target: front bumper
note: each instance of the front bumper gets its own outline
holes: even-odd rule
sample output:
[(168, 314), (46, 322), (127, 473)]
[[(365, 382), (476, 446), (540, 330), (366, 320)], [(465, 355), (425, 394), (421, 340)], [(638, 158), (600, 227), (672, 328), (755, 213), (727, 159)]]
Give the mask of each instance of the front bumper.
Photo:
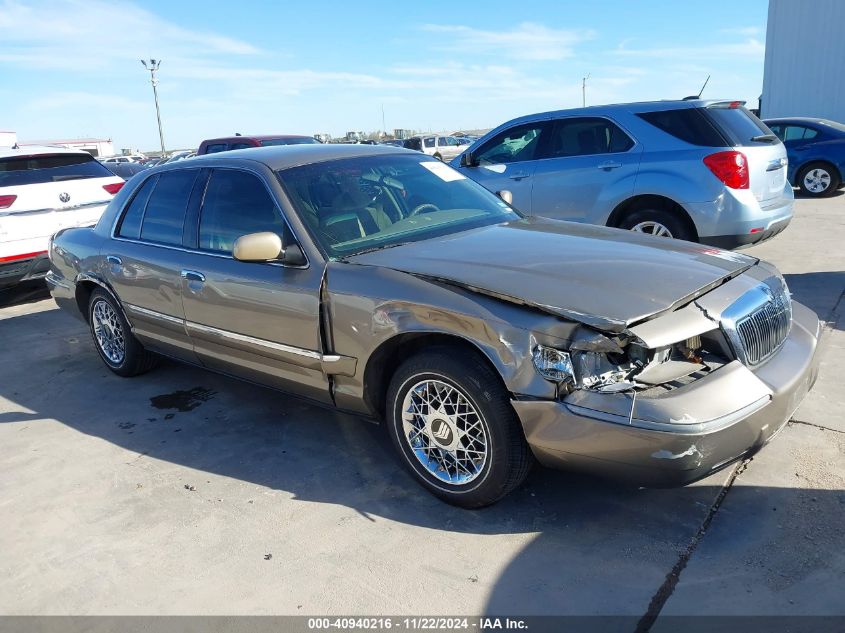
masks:
[(775, 355), (753, 371), (735, 361), (686, 386), (654, 396), (638, 395), (634, 404), (630, 394), (605, 394), (577, 391), (561, 401), (513, 400), (512, 404), (522, 422), (528, 442), (539, 461), (548, 466), (589, 472), (644, 486), (678, 486), (698, 480), (761, 448), (784, 426), (816, 380), (819, 360), (817, 352), (820, 324), (815, 313), (793, 301), (793, 327), (782, 347)]
[(46, 252), (29, 258), (5, 262), (0, 262), (0, 289), (10, 288), (22, 282), (42, 278), (46, 275), (50, 267), (50, 263)]

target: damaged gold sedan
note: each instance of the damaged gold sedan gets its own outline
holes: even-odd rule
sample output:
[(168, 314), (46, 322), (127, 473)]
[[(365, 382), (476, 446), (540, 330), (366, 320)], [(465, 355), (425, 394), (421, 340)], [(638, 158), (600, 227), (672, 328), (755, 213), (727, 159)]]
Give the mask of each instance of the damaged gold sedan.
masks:
[(88, 321), (101, 360), (115, 373), (127, 377), (148, 371), (161, 354), (292, 393), (334, 408), (383, 421), (403, 463), (424, 487), (450, 503), (473, 508), (493, 503), (522, 483), (533, 462), (620, 478), (641, 485), (683, 485), (707, 475), (761, 448), (783, 426), (817, 378), (818, 317), (793, 300), (777, 269), (746, 255), (624, 231), (521, 216), (501, 199), (440, 162), (409, 151), (387, 147), (313, 145), (234, 151), (155, 168), (126, 184), (95, 227), (63, 230), (51, 241), (49, 283), (56, 303)]

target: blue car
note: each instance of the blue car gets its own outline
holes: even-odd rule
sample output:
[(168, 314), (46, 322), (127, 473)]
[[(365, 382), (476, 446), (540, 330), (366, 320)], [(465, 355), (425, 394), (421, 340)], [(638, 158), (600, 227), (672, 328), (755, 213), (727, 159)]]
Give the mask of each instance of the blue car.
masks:
[(796, 117), (788, 118), (768, 119), (764, 121), (774, 134), (780, 138), (786, 148), (788, 157), (788, 178), (791, 184), (800, 188), (805, 195), (812, 197), (823, 197), (831, 195), (838, 189), (844, 186), (843, 177), (845, 173), (845, 125), (830, 120)]

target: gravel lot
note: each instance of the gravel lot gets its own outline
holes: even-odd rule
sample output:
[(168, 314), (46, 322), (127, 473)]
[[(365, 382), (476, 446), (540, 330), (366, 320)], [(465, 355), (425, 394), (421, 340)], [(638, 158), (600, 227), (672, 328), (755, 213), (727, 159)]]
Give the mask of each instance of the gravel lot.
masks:
[(650, 621), (661, 614), (845, 614), (845, 416), (844, 369), (845, 195), (820, 201), (798, 200), (792, 227), (771, 242), (747, 251), (779, 265), (795, 296), (826, 319), (821, 376), (814, 390), (778, 438), (750, 461), (681, 490), (635, 490), (572, 474), (536, 469), (525, 486), (495, 507), (473, 512), (448, 507), (428, 495), (402, 471), (379, 427), (260, 388), (172, 362), (130, 381), (110, 374), (98, 359), (85, 326), (63, 312), (37, 287), (6, 296), (0, 314), (0, 609), (1, 614), (624, 614)]

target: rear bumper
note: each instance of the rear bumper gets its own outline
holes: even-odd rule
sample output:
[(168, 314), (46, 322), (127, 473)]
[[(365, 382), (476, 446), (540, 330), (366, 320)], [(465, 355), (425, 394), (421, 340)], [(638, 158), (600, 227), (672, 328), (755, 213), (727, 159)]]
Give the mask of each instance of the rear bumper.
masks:
[(781, 350), (753, 372), (736, 361), (689, 385), (652, 397), (638, 396), (630, 419), (631, 395), (576, 392), (562, 401), (513, 401), (513, 405), (522, 422), (527, 439), (539, 461), (548, 466), (585, 471), (641, 485), (658, 487), (684, 485), (704, 477), (761, 448), (783, 427), (815, 382), (818, 372), (817, 344), (821, 326), (814, 312), (795, 302), (793, 327)]
[(22, 282), (45, 277), (50, 267), (50, 262), (45, 252), (30, 258), (21, 259), (8, 262), (0, 262), (0, 289), (4, 289), (12, 287)]
[(793, 216), (794, 197), (792, 188), (787, 182), (781, 195), (762, 206), (750, 190), (727, 190), (714, 202), (689, 204), (685, 205), (695, 224), (701, 243), (728, 249), (737, 248), (759, 243), (771, 238), (783, 231), (789, 224)]

